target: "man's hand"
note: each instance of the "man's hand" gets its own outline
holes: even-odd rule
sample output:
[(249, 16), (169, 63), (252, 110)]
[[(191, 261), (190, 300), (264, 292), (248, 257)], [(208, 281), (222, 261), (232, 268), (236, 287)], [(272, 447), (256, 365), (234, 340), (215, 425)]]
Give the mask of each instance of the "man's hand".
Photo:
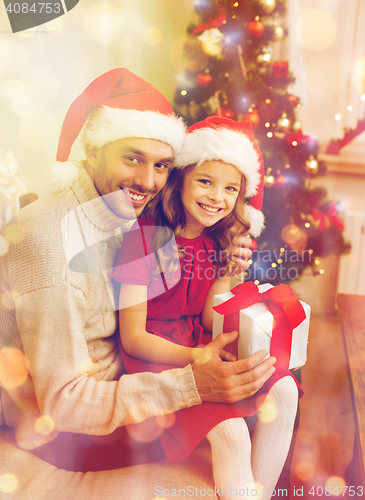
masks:
[(247, 398), (255, 394), (271, 376), (275, 370), (273, 366), (276, 360), (273, 356), (263, 361), (268, 351), (262, 350), (245, 359), (230, 362), (222, 361), (221, 356), (221, 352), (227, 344), (235, 340), (238, 334), (237, 331), (229, 333), (222, 333), (206, 346), (200, 357), (193, 363), (192, 367), (198, 392), (203, 401), (231, 403)]

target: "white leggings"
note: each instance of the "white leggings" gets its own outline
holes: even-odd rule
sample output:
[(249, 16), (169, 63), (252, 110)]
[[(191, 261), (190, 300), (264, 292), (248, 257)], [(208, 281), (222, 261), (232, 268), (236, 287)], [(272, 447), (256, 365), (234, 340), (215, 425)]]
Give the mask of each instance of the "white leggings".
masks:
[(251, 439), (245, 420), (241, 418), (234, 418), (221, 422), (208, 433), (206, 437), (210, 443), (212, 452), (213, 476), (219, 497), (224, 500), (237, 499), (243, 496), (244, 489), (246, 500), (256, 500), (257, 494), (261, 489), (266, 500), (272, 498), (270, 493), (275, 487), (286, 459), (291, 442), (298, 401), (298, 389), (292, 377), (288, 376), (281, 379), (271, 388), (259, 413), (259, 417)]

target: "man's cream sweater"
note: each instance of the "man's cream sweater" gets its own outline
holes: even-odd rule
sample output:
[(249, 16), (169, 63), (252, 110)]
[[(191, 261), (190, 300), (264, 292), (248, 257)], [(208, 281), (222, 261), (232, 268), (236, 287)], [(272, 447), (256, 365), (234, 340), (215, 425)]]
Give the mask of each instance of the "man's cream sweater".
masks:
[(1, 259), (0, 277), (1, 283), (0, 314), (1, 335), (0, 340), (0, 377), (2, 418), (7, 425), (15, 430), (18, 445), (25, 449), (32, 449), (53, 440), (60, 431), (100, 435), (109, 434), (118, 427), (130, 423), (137, 423), (151, 416), (172, 412), (201, 402), (190, 366), (183, 369), (174, 369), (158, 374), (146, 373), (122, 376), (121, 362), (116, 343), (117, 317), (110, 280), (110, 274), (125, 221), (112, 213), (99, 195), (86, 171), (82, 169), (79, 179), (68, 189), (47, 196), (20, 211), (9, 250)]

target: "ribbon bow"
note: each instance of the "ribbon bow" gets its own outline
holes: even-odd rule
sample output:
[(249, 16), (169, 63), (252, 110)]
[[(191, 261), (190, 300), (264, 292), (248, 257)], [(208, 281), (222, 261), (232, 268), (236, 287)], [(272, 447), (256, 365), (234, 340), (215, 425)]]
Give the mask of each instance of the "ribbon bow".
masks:
[(258, 287), (252, 282), (247, 282), (237, 286), (230, 291), (234, 295), (225, 302), (212, 308), (217, 312), (225, 316), (223, 327), (224, 331), (230, 331), (234, 329), (238, 329), (239, 319), (239, 311), (259, 302), (264, 302), (267, 308), (273, 316), (273, 328), (270, 346), (270, 354), (278, 359), (275, 365), (277, 371), (281, 371), (288, 370), (289, 366), (292, 340), (292, 330), (298, 326), (306, 317), (305, 312), (302, 305), (291, 287), (282, 284), (260, 293)]
[(226, 20), (226, 12), (222, 9), (220, 9), (216, 18), (212, 19), (210, 19), (208, 23), (206, 23), (196, 26), (192, 32), (192, 35), (196, 35), (199, 34), (208, 29), (215, 28), (219, 28)]

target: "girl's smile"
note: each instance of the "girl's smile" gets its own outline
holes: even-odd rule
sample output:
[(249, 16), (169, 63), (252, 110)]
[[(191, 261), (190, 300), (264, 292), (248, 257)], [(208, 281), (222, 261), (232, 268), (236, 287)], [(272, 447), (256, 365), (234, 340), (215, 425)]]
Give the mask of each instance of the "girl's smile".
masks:
[(183, 235), (188, 238), (194, 238), (200, 235), (206, 227), (210, 227), (223, 218), (230, 214), (233, 209), (241, 187), (242, 178), (242, 174), (235, 166), (219, 161), (214, 161), (205, 162), (185, 175), (181, 192), (181, 200), (184, 208), (186, 219), (186, 224)]

